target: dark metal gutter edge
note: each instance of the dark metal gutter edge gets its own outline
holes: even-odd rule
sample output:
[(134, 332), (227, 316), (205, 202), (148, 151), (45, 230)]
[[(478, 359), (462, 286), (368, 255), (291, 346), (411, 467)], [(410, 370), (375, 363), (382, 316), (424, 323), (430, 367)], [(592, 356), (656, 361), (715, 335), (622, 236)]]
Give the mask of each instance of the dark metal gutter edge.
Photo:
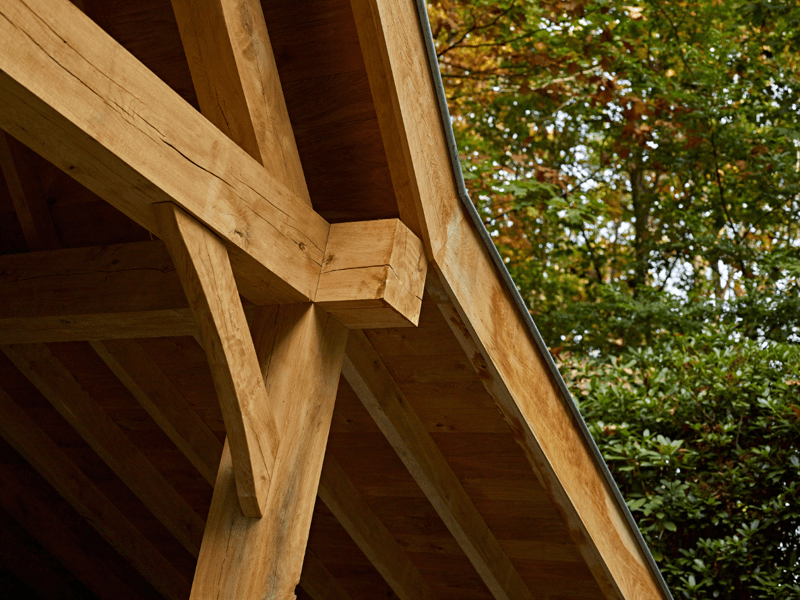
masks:
[(659, 586), (667, 599), (674, 600), (655, 561), (602, 456), (587, 427), (585, 422), (532, 318), (528, 309), (509, 273), (466, 189), (448, 107), (429, 20), (425, 0), (415, 0), (419, 19), (424, 35), (429, 64), (435, 85), (442, 122), (447, 140), (450, 158), (460, 198), (472, 220), (526, 323), (533, 339), (545, 358), (548, 367), (574, 417), (595, 460), (599, 465), (608, 485), (634, 534)]

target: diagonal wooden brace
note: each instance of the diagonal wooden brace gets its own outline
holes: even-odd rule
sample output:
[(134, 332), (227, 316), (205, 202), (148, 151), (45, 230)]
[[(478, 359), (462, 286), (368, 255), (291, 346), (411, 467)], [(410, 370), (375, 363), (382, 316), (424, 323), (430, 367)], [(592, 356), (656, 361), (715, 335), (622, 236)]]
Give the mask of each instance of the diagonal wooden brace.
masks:
[(230, 452), (241, 511), (246, 517), (262, 517), (278, 448), (278, 432), (265, 386), (261, 376), (255, 351), (225, 245), (208, 229), (171, 202), (153, 205), (162, 237), (169, 250), (199, 328), (202, 344), (206, 352), (221, 408), (230, 446)]

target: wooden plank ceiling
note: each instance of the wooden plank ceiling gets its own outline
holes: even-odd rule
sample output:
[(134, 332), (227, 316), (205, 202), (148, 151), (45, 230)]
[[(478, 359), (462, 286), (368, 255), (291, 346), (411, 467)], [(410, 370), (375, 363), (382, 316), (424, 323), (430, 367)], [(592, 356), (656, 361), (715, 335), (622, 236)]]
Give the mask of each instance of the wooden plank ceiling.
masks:
[[(604, 595), (555, 507), (448, 322), (434, 283), (424, 297), (419, 327), (350, 332), (370, 361), (379, 358), (386, 367), (366, 379), (346, 363), (339, 386), (298, 598), (332, 599), (417, 598), (459, 599), (522, 598), (598, 598)], [(3, 346), (0, 361), (0, 583), (5, 598), (188, 598), (225, 436), (225, 426), (206, 357), (195, 335)], [(400, 215), (350, 0), (261, 1), (309, 194), (314, 210), (331, 223), (396, 218)], [(0, 255), (152, 241), (153, 235), (9, 135), (0, 133)], [(81, 0), (85, 13), (196, 109), (199, 105), (171, 0)], [(408, 413), (399, 417), (410, 429), (397, 431), (380, 403), (387, 384)], [(172, 279), (164, 294), (181, 295)]]

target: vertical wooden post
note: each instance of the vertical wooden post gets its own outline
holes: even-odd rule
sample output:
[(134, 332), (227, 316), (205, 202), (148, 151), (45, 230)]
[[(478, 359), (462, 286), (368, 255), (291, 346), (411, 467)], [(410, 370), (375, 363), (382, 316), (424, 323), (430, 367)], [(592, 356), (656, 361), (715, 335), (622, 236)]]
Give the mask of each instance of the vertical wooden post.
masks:
[(345, 348), (348, 330), (319, 308), (308, 303), (263, 309), (254, 321), (259, 359), (281, 438), (263, 518), (258, 520), (245, 518), (238, 509), (235, 478), (228, 443), (223, 453), (191, 594), (191, 600), (219, 598), (290, 600), (300, 579), (308, 536)]

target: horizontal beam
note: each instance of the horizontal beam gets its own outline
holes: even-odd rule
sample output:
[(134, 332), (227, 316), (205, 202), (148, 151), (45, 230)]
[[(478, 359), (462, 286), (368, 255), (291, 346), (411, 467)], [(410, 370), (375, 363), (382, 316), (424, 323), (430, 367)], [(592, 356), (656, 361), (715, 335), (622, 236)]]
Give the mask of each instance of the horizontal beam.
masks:
[[(155, 241), (0, 256), (0, 344), (15, 344), (196, 335), (198, 330), (173, 262), (164, 243)], [(349, 297), (341, 304), (327, 306), (345, 326), (386, 327), (411, 324), (420, 308), (404, 300), (405, 315), (379, 299), (381, 308), (369, 307), (376, 292), (389, 287), (383, 284), (389, 277), (410, 282), (407, 286), (416, 290), (425, 256), (416, 253), (418, 240), (409, 235), (404, 244), (413, 250), (402, 252), (397, 241), (403, 237), (390, 228), (385, 237), (371, 236), (376, 246), (394, 249), (392, 254), (373, 256), (368, 261), (351, 252), (354, 277), (348, 281)], [(330, 261), (337, 270), (347, 271), (345, 257)], [(375, 277), (375, 268), (386, 267), (384, 260), (388, 255), (390, 268), (384, 268), (379, 279)], [(329, 282), (320, 287), (321, 294), (333, 292), (333, 284)], [(364, 310), (364, 319), (358, 321), (353, 317), (361, 305)], [(393, 220), (397, 230), (402, 231), (403, 224)], [(365, 229), (371, 227), (370, 222), (357, 223)]]
[(3, 17), (0, 21), (0, 126), (154, 234), (160, 234), (150, 204), (173, 201), (213, 230), (228, 245), (241, 293), (256, 303), (313, 300), (322, 263), (329, 226), (308, 204), (275, 178), (67, 0), (9, 0), (3, 4)]

